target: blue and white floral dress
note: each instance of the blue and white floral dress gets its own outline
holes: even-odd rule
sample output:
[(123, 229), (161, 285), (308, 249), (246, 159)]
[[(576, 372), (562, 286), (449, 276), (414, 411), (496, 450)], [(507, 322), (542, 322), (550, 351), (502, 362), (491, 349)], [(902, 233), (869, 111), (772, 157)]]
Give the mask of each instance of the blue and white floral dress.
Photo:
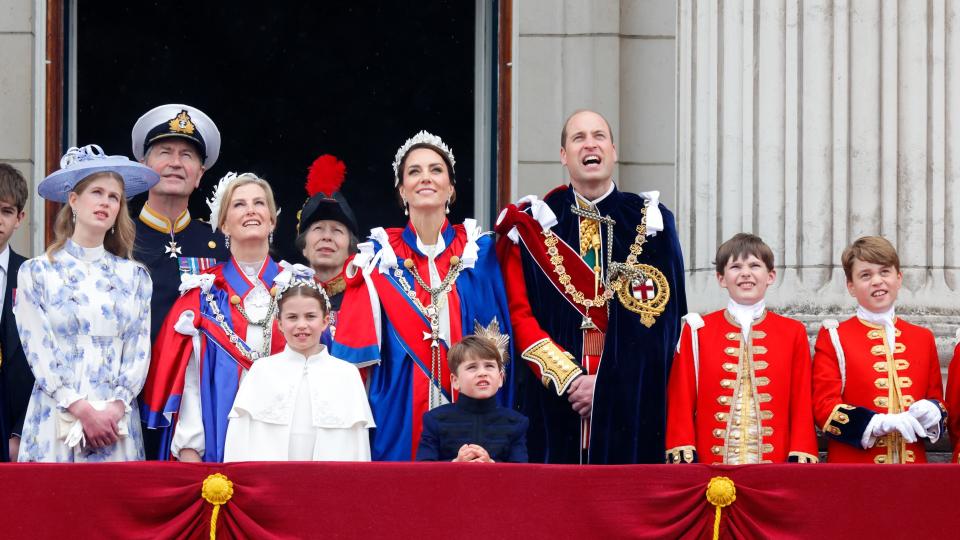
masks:
[[(144, 460), (144, 452), (138, 411), (134, 401), (145, 381), (150, 361), (150, 305), (152, 282), (146, 269), (136, 262), (113, 255), (102, 247), (84, 248), (69, 240), (64, 248), (54, 253), (52, 261), (45, 255), (28, 260), (20, 268), (14, 309), (23, 346), (36, 380), (27, 411), (18, 461), (65, 462), (90, 462)], [(62, 437), (64, 422), (57, 417), (79, 398), (93, 402), (119, 400), (125, 404), (127, 413), (121, 421), (128, 433), (111, 446), (95, 449), (79, 443), (70, 448)]]

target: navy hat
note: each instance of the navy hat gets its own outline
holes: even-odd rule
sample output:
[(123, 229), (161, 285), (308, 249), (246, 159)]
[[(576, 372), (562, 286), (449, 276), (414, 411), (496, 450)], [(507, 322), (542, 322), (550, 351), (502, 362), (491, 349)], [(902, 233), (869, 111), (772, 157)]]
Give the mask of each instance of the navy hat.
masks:
[(332, 220), (342, 223), (347, 226), (354, 236), (359, 236), (359, 228), (355, 217), (346, 199), (339, 190), (345, 178), (346, 168), (345, 164), (334, 156), (326, 154), (316, 159), (309, 169), (306, 187), (309, 197), (298, 214), (297, 234), (304, 232), (314, 223), (321, 220)]
[(60, 161), (61, 168), (47, 176), (38, 186), (38, 194), (45, 199), (63, 203), (67, 202), (69, 193), (73, 191), (76, 185), (84, 179), (94, 174), (104, 172), (114, 172), (123, 178), (125, 198), (130, 198), (147, 191), (160, 180), (159, 175), (151, 169), (124, 156), (109, 156), (104, 154), (102, 149), (96, 145), (89, 145), (81, 148), (71, 147)]
[(195, 144), (200, 152), (205, 169), (212, 167), (219, 157), (221, 141), (221, 137), (217, 126), (205, 113), (189, 105), (177, 104), (169, 104), (156, 107), (139, 118), (132, 130), (133, 155), (142, 162), (150, 145), (159, 140), (172, 137), (185, 139)]

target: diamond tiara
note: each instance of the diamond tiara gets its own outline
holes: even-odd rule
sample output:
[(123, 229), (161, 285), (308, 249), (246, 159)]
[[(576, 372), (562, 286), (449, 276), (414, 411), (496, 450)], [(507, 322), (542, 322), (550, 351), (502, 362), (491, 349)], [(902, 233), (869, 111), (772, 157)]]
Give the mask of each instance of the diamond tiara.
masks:
[(455, 166), (455, 160), (451, 149), (443, 142), (441, 138), (426, 131), (426, 130), (422, 130), (406, 141), (397, 151), (393, 164), (393, 168), (395, 175), (395, 187), (399, 185), (400, 181), (399, 168), (404, 157), (409, 152), (411, 147), (417, 144), (427, 144), (443, 152), (449, 160), (451, 167)]

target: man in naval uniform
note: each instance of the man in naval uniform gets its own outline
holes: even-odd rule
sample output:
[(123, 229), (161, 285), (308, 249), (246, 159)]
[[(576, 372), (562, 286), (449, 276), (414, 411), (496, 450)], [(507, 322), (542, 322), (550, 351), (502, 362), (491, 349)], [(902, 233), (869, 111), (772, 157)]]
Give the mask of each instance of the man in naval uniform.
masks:
[(531, 462), (564, 463), (661, 463), (664, 455), (666, 387), (673, 352), (680, 333), (680, 317), (686, 313), (682, 258), (673, 216), (658, 200), (659, 192), (635, 194), (619, 191), (612, 178), (617, 156), (609, 124), (599, 113), (583, 110), (572, 114), (562, 129), (560, 159), (569, 172), (569, 184), (554, 189), (542, 200), (529, 196), (502, 211), (496, 229), (500, 237), (498, 250), (505, 278), (516, 347), (531, 370), (517, 370), (519, 409), (530, 418), (528, 445)]
[(192, 219), (188, 209), (189, 197), (198, 187), (204, 172), (216, 163), (220, 148), (220, 134), (214, 122), (203, 112), (189, 105), (170, 104), (157, 107), (140, 117), (133, 129), (133, 153), (137, 159), (158, 173), (162, 179), (151, 190), (136, 222), (137, 230), (134, 257), (149, 268), (154, 285), (152, 304), (151, 339), (155, 338), (166, 315), (179, 294), (180, 274), (184, 272), (197, 273), (230, 256), (221, 234), (212, 230), (209, 224)]
[[(209, 224), (191, 218), (188, 208), (190, 196), (198, 187), (204, 172), (214, 165), (219, 155), (221, 139), (217, 126), (205, 113), (188, 105), (169, 104), (156, 107), (139, 118), (132, 130), (133, 155), (140, 161), (158, 173), (161, 179), (150, 191), (136, 223), (134, 257), (148, 268), (153, 282), (151, 333), (151, 342), (155, 339), (166, 316), (178, 296), (181, 273), (198, 273), (229, 257), (222, 234), (213, 231)], [(159, 444), (156, 430), (144, 430), (147, 458), (155, 459)]]

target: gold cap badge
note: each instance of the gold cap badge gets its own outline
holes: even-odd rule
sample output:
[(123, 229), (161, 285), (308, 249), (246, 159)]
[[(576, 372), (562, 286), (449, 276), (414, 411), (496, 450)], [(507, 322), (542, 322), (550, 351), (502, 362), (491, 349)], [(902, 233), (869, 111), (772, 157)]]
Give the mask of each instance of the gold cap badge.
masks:
[(182, 110), (175, 118), (171, 119), (168, 123), (171, 133), (181, 133), (189, 135), (194, 135), (195, 127), (189, 115), (186, 110)]

